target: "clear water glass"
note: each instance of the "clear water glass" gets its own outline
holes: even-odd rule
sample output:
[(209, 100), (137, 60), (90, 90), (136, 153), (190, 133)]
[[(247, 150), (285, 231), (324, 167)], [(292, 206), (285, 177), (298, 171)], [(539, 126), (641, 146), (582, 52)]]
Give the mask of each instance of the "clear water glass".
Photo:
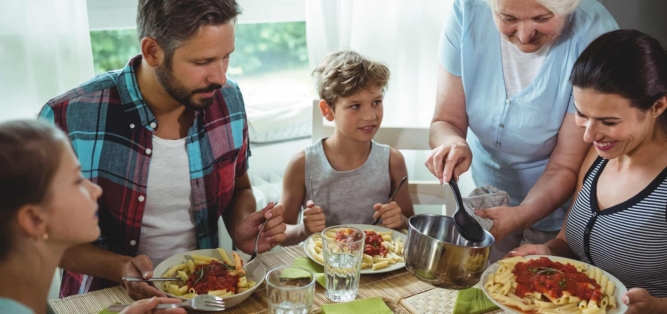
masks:
[[(326, 282), (326, 295), (331, 301), (338, 302), (347, 302), (355, 299), (358, 291), (360, 276), (360, 270), (363, 254), (365, 235), (363, 231), (358, 229), (345, 226), (333, 226), (322, 231), (324, 267)], [(355, 236), (346, 240), (342, 239), (336, 240), (335, 232), (344, 229), (349, 229)], [(356, 240), (358, 234), (359, 240)]]
[(267, 300), (270, 314), (306, 314), (310, 312), (312, 306), (315, 288), (315, 275), (310, 271), (304, 268), (289, 266), (283, 266), (273, 269), (268, 272), (266, 276), (267, 292)]

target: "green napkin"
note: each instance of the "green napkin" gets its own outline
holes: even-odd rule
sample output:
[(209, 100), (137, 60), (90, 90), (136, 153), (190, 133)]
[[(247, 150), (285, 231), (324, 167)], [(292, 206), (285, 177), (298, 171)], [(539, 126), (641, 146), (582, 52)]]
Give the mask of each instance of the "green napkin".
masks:
[(380, 297), (374, 297), (366, 299), (357, 300), (345, 303), (331, 304), (323, 305), (321, 309), (323, 314), (344, 314), (353, 313), (376, 314), (392, 314), (392, 312), (389, 308)]
[(464, 290), (459, 291), (458, 295), (453, 312), (453, 314), (476, 314), (485, 313), (499, 308), (487, 298), (482, 290), (475, 288), (469, 288)]
[[(107, 308), (106, 308), (102, 310), (97, 314), (116, 314), (119, 312), (115, 312), (111, 311)], [(116, 303), (114, 304), (118, 304), (120, 303)]]
[(295, 260), (291, 266), (300, 267), (312, 271), (315, 275), (316, 281), (324, 288), (326, 283), (325, 284), (324, 270), (323, 266), (319, 264), (307, 257), (300, 257)]

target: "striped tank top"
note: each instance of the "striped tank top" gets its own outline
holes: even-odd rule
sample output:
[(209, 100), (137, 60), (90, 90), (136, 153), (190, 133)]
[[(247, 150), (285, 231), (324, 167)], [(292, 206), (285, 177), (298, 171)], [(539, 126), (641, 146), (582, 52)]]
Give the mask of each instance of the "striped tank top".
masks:
[(601, 211), (598, 206), (597, 187), (598, 178), (609, 160), (598, 157), (586, 174), (583, 185), (569, 213), (566, 224), (566, 235), (569, 246), (582, 261), (598, 267), (608, 272), (620, 280), (628, 289), (636, 287), (646, 289), (653, 297), (667, 297), (667, 168), (662, 171), (645, 189), (626, 201)]

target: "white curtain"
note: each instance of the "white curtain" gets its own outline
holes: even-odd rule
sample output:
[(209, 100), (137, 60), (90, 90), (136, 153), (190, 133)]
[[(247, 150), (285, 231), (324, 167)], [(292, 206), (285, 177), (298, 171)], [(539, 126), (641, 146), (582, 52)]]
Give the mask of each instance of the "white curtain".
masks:
[(50, 99), (92, 78), (94, 72), (86, 6), (86, 0), (1, 0), (0, 5), (0, 98), (0, 122), (20, 118), (29, 119), (34, 118), (42, 106)]
[(306, 21), (309, 58), (312, 68), (319, 64), (326, 54), (342, 49), (352, 49), (375, 60), (387, 64), (391, 72), (389, 88), (385, 98), (385, 109), (383, 125), (400, 126), (428, 126), (433, 114), (438, 63), (437, 54), (438, 41), (447, 10), (451, 9), (452, 0), (306, 0)]

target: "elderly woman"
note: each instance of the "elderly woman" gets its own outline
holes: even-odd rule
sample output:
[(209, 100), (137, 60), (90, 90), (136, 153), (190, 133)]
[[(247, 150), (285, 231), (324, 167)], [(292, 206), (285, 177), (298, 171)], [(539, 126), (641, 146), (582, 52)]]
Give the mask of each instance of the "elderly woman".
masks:
[(576, 124), (585, 131), (583, 138), (593, 146), (581, 167), (574, 201), (563, 228), (557, 237), (543, 245), (524, 245), (509, 255), (544, 254), (577, 258), (603, 269), (615, 276), (630, 290), (622, 301), (630, 306), (628, 313), (667, 313), (667, 212), (667, 86), (667, 56), (658, 41), (637, 31), (621, 30), (606, 34), (595, 40), (582, 54), (574, 66), (571, 78), (576, 106)]
[(435, 113), (430, 129), (430, 145), (434, 148), (426, 163), (429, 170), (443, 182), (456, 178), (471, 167), (473, 180), (477, 186), (488, 184), (508, 192), (510, 196), (510, 206), (476, 211), (479, 216), (494, 219), (492, 233), (496, 239), (490, 258), (493, 262), (521, 243), (543, 243), (556, 236), (562, 224), (567, 207), (566, 203), (574, 190), (578, 169), (590, 145), (579, 140), (583, 132), (575, 126), (572, 86), (567, 80), (575, 60), (591, 41), (601, 34), (619, 28), (604, 6), (593, 0), (456, 0), (440, 39), (440, 63)]

